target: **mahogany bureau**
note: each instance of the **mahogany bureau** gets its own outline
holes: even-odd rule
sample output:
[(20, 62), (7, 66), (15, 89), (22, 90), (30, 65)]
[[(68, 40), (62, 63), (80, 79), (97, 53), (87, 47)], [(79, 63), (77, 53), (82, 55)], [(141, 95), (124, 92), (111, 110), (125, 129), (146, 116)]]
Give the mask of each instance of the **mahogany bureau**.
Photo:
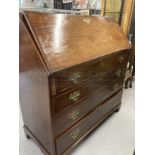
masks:
[(26, 11), (21, 11), (20, 16), (20, 70), (19, 68), (20, 76), (19, 82), (20, 86), (20, 102), (24, 123), (24, 128), (27, 138), (31, 138), (37, 143), (44, 154), (49, 155), (57, 155), (68, 154), (74, 147), (77, 144), (110, 115), (114, 112), (119, 110), (121, 103), (122, 91), (125, 73), (130, 51), (130, 46), (127, 39), (123, 34), (120, 27), (112, 19), (105, 17), (90, 17), (43, 13)]

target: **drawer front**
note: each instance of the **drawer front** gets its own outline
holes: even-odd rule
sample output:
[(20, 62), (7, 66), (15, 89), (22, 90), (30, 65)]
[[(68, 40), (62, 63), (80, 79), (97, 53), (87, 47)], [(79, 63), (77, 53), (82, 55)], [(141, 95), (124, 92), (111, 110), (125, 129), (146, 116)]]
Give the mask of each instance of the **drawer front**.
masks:
[(118, 80), (113, 80), (107, 85), (99, 87), (99, 88), (92, 92), (85, 98), (81, 101), (74, 105), (69, 108), (66, 109), (62, 111), (57, 114), (56, 113), (55, 120), (55, 132), (57, 137), (59, 135), (72, 125), (74, 124), (92, 110), (100, 103), (112, 95), (117, 91), (121, 89), (122, 88), (123, 80), (121, 79), (116, 79)]
[[(54, 105), (55, 113), (57, 113), (68, 107), (73, 105), (85, 99), (88, 95), (101, 86), (109, 87), (111, 88), (112, 87), (111, 82), (114, 86), (115, 83), (116, 90), (118, 86), (122, 86), (123, 82), (123, 80), (125, 73), (126, 69), (125, 67), (121, 69), (117, 69), (113, 71), (106, 73), (108, 72), (104, 72), (106, 71), (100, 72), (100, 74), (93, 78), (88, 80), (87, 82), (83, 82), (79, 84), (73, 89), (72, 90), (65, 93), (57, 97), (54, 97)], [(107, 94), (106, 90), (105, 93), (103, 90), (104, 94), (105, 95)], [(118, 81), (116, 80), (120, 80), (119, 84)], [(118, 82), (115, 82), (116, 81)]]
[(57, 154), (60, 155), (61, 155), (72, 145), (82, 136), (86, 133), (97, 123), (115, 107), (121, 103), (121, 101), (122, 91), (121, 91), (118, 93), (106, 102), (102, 104), (87, 116), (77, 124), (71, 128), (66, 132), (58, 138), (56, 140)]
[(55, 79), (57, 80), (56, 83), (56, 88), (57, 94), (78, 83), (99, 73), (102, 71), (112, 70), (115, 68), (122, 68), (120, 67), (126, 65), (128, 58), (129, 52), (125, 51), (126, 52), (121, 52), (106, 56), (102, 58), (89, 62), (86, 63), (75, 67), (73, 67), (64, 71), (59, 72), (54, 75)]

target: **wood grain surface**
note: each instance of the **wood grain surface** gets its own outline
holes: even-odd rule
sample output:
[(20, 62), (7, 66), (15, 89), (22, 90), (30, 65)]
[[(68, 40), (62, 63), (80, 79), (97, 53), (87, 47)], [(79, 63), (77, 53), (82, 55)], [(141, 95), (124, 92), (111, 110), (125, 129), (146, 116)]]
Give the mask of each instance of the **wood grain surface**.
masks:
[(125, 65), (125, 68), (128, 61), (129, 55), (129, 51), (122, 51), (96, 59), (92, 61), (75, 66), (53, 74), (52, 73), (51, 80), (54, 78), (56, 79), (56, 95), (58, 95), (62, 93), (68, 89), (72, 89), (72, 87), (81, 82), (84, 80), (87, 80), (98, 74), (103, 74), (103, 72), (108, 73), (109, 71), (111, 72), (117, 69), (122, 69)]
[(92, 17), (78, 16), (74, 16), (59, 14), (53, 14), (33, 12), (28, 12), (28, 11), (24, 13), (25, 17), (29, 25), (31, 30), (35, 37), (35, 39), (43, 55), (45, 55), (47, 61), (49, 65), (52, 73), (53, 72), (60, 70), (95, 59), (99, 57), (103, 56), (125, 49), (131, 49), (127, 39), (123, 34), (119, 25), (109, 18), (103, 17)]
[(51, 154), (55, 154), (54, 142), (54, 138), (52, 126), (52, 119), (50, 110), (52, 110), (52, 106), (51, 108), (49, 98), (48, 77), (48, 73), (45, 68), (44, 63), (38, 53), (27, 30), (26, 29), (22, 20), (20, 20), (20, 37), (19, 44), (20, 42), (20, 47), (19, 60), (20, 58), (19, 67), (20, 65), (19, 72), (19, 96), (22, 114), (25, 127), (26, 127), (36, 136), (39, 141), (41, 145), (45, 146), (47, 152)]
[(31, 12), (20, 12), (20, 51), (19, 55), (20, 59), (19, 65), (20, 65), (19, 71), (20, 75), (19, 82), (20, 87), (19, 90), (20, 103), (24, 122), (24, 127), (26, 136), (32, 138), (39, 146), (44, 153), (48, 155), (61, 155), (73, 149), (76, 144), (77, 144), (106, 118), (120, 107), (121, 101), (123, 82), (129, 57), (130, 47), (128, 41), (121, 31), (121, 28), (109, 18), (76, 16)]
[(115, 108), (113, 107), (115, 107), (120, 104), (122, 95), (122, 91), (121, 91), (118, 93), (113, 97), (106, 102), (101, 103), (101, 105), (97, 107), (97, 108), (81, 121), (71, 128), (61, 136), (60, 137), (56, 139), (57, 153), (57, 155), (61, 155), (72, 145), (83, 135), (98, 122), (107, 114)]

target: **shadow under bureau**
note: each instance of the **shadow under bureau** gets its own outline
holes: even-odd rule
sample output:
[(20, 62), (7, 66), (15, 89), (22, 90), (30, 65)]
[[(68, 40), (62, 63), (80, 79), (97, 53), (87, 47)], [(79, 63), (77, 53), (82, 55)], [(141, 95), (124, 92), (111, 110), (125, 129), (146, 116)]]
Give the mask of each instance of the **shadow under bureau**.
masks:
[(121, 103), (122, 91), (124, 79), (130, 51), (130, 46), (127, 39), (123, 34), (119, 25), (109, 18), (103, 17), (94, 17), (74, 16), (58, 14), (41, 13), (26, 11), (22, 11), (20, 14), (20, 62), (19, 95), (24, 124), (24, 128), (27, 138), (31, 138), (37, 143), (44, 154), (49, 155), (57, 155), (68, 154), (74, 147), (77, 144), (103, 121), (114, 112), (119, 110)]

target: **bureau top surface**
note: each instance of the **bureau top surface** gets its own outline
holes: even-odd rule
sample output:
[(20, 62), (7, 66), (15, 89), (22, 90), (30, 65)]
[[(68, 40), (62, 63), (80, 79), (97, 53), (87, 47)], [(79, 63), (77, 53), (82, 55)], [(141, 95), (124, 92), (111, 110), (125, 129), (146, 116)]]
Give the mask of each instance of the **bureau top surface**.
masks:
[(34, 12), (25, 11), (24, 16), (26, 20), (39, 49), (45, 60), (49, 68), (50, 72), (53, 72), (65, 69), (97, 58), (110, 54), (114, 53), (121, 50), (129, 49), (130, 45), (127, 39), (123, 34), (121, 30), (120, 26), (111, 19), (106, 17), (97, 17), (75, 16), (59, 14), (53, 14)]

